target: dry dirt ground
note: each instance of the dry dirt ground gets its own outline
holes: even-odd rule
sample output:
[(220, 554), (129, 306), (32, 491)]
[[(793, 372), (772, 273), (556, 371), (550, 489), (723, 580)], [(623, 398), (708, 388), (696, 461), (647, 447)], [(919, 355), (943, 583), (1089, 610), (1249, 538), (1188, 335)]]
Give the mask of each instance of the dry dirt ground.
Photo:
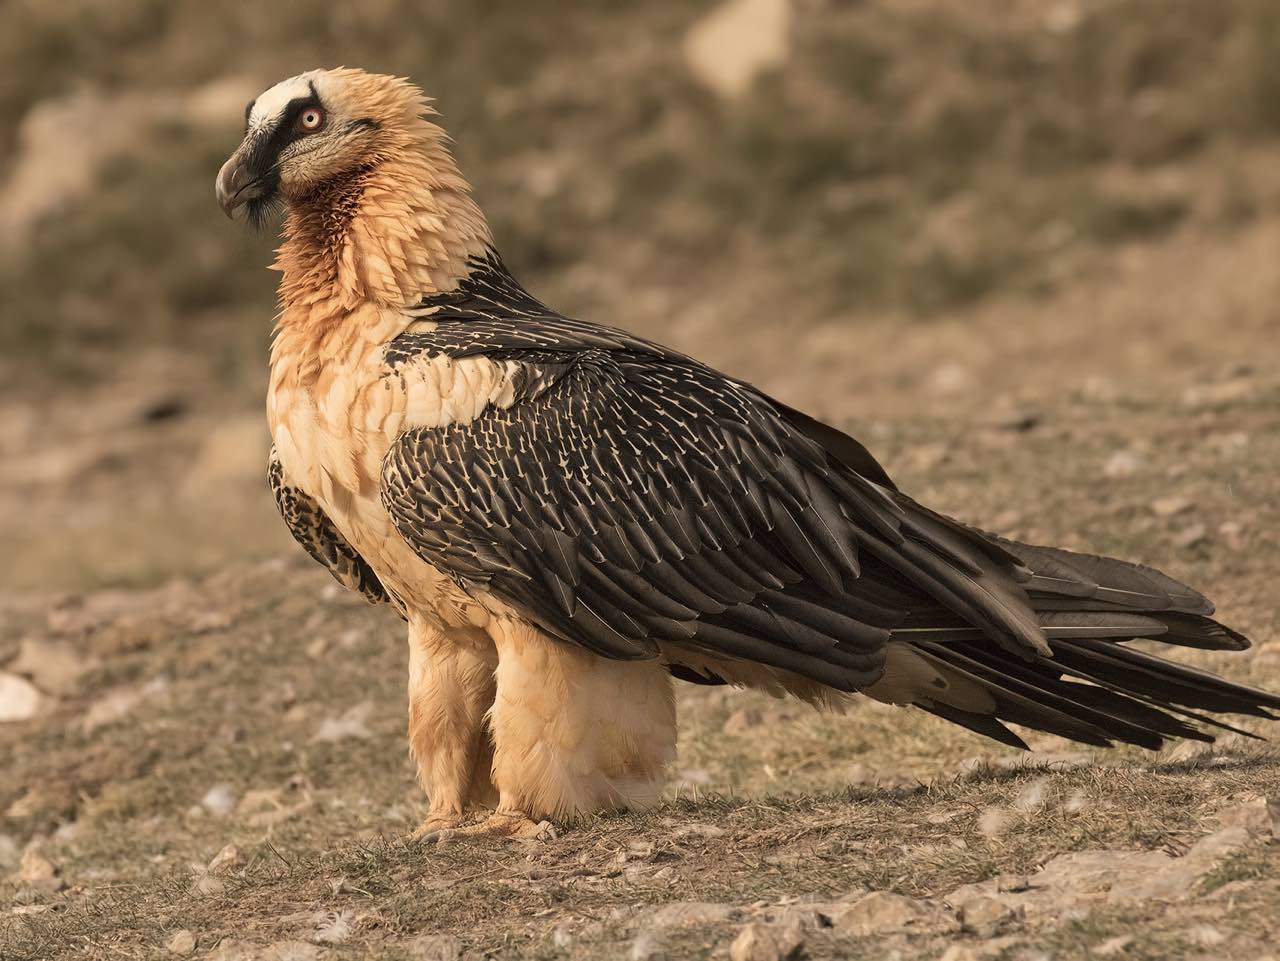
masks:
[(0, 97), (0, 712), (0, 837), (0, 959), (613, 959), (1273, 959), (1280, 955), (1280, 725), (1242, 724), (1272, 741), (1229, 735), (1214, 745), (1105, 753), (1034, 735), (1024, 756), (919, 713), (861, 703), (840, 717), (741, 691), (680, 687), (680, 759), (660, 808), (562, 826), (553, 841), (412, 846), (403, 840), (425, 809), (406, 754), (403, 631), (397, 619), (344, 594), (288, 541), (265, 489), (262, 371), (270, 309), (267, 244), (225, 224), (211, 200), (212, 173), (235, 142), (242, 103), (266, 82), (319, 62), (364, 62), (431, 82), (512, 263), (552, 304), (663, 339), (859, 435), (908, 492), (938, 509), (1021, 539), (1107, 552), (1153, 564), (1202, 588), (1256, 645), (1243, 655), (1178, 654), (1256, 686), (1280, 687), (1280, 16), (1272, 0), (893, 0), (795, 3), (790, 60), (730, 105), (700, 87), (681, 57), (691, 23), (714, 5), (572, 3), (573, 16), (547, 17), (545, 3), (492, 2), (459, 19), (455, 4), (394, 0), (354, 5), (77, 0), (0, 6), (0, 51), (13, 67)]
[[(110, 544), (163, 558), (176, 534), (138, 529), (138, 517), (171, 525), (193, 544), (206, 524), (231, 526), (208, 541), (257, 558), (143, 587), (40, 593), (50, 560), (7, 551), (19, 589), (4, 593), (0, 666), (43, 692), (36, 718), (2, 725), (0, 958), (195, 956), (228, 959), (531, 957), (634, 958), (1267, 958), (1280, 934), (1280, 755), (1271, 743), (1229, 735), (1209, 750), (1185, 744), (1159, 755), (1083, 750), (1046, 736), (1024, 757), (918, 713), (861, 703), (841, 718), (745, 692), (682, 687), (680, 762), (660, 809), (563, 826), (555, 841), (412, 846), (401, 839), (423, 812), (404, 749), (404, 654), (398, 621), (344, 594), (278, 536), (256, 474), (260, 446), (246, 425), (253, 470), (208, 439), (238, 418), (167, 409), (143, 391), (122, 407), (117, 389), (77, 399), (82, 424), (49, 448), (38, 482), (11, 472), (37, 453), (10, 460), (4, 495), (33, 523), (71, 518), (48, 548), (111, 566)], [(1245, 655), (1183, 655), (1255, 684), (1280, 687), (1275, 571), (1280, 553), (1280, 376), (1263, 353), (1277, 334), (1274, 275), (1229, 287), (1230, 267), (1261, 262), (1278, 248), (1275, 229), (1257, 229), (1211, 247), (1192, 238), (1122, 252), (1105, 280), (1054, 302), (994, 304), (914, 331), (891, 323), (822, 327), (803, 343), (743, 355), (724, 337), (682, 343), (861, 434), (909, 490), (940, 508), (1020, 537), (1095, 548), (1158, 564), (1204, 588), (1257, 646)], [(72, 413), (53, 404), (46, 425), (72, 425)]]

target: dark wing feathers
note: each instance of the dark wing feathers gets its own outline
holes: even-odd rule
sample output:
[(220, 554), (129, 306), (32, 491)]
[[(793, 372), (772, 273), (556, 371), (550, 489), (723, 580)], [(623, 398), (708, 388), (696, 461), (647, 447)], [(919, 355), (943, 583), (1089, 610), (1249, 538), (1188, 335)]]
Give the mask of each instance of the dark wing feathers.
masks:
[(896, 486), (885, 470), (862, 444), (854, 438), (794, 408), (775, 402), (774, 406), (788, 424), (822, 448), (830, 462), (839, 464), (886, 489), (897, 490)]
[(1087, 598), (1125, 608), (1175, 612), (1205, 616), (1213, 614), (1213, 605), (1200, 594), (1160, 572), (1144, 566), (1105, 557), (1075, 553), (1059, 548), (1035, 547), (993, 537), (991, 538), (1034, 571), (1032, 578), (1024, 585), (1028, 591)]
[(835, 595), (859, 576), (856, 529), (807, 448), (792, 449), (785, 429), (758, 395), (685, 360), (584, 347), (551, 389), (508, 409), (490, 408), (473, 424), (407, 431), (388, 454), (383, 473), (383, 498), (403, 537), (457, 579), (516, 605), (550, 631), (609, 657), (654, 657), (660, 643), (680, 643), (814, 674), (849, 691), (873, 682), (879, 673), (888, 625), (874, 622), (901, 614), (884, 605), (861, 610), (854, 596), (837, 612), (789, 590), (809, 583)]
[(313, 559), (325, 567), (335, 579), (345, 587), (361, 594), (372, 603), (389, 602), (390, 598), (375, 572), (339, 533), (318, 503), (308, 495), (286, 481), (281, 463), (273, 446), (268, 458), (268, 481), (278, 508), (291, 534)]
[[(512, 406), (486, 409), (472, 424), (406, 431), (383, 463), (382, 498), (398, 529), (419, 554), (473, 591), (494, 595), (559, 637), (611, 658), (652, 658), (665, 644), (774, 666), (849, 692), (873, 685), (882, 675), (889, 644), (905, 644), (940, 672), (985, 690), (995, 708), (967, 710), (923, 692), (914, 702), (930, 712), (1015, 747), (1026, 745), (1001, 722), (1013, 722), (1100, 746), (1118, 740), (1155, 748), (1168, 736), (1208, 738), (1196, 724), (1235, 730), (1204, 713), (1222, 711), (1267, 717), (1280, 698), (1118, 644), (1138, 636), (1205, 649), (1242, 649), (1248, 640), (1208, 618), (1213, 608), (1202, 596), (1159, 572), (1122, 561), (1009, 542), (929, 511), (899, 492), (858, 441), (709, 368), (631, 335), (554, 315), (519, 288), (494, 256), (479, 262), (461, 290), (427, 298), (413, 310), (435, 322), (431, 329), (404, 334), (386, 348), (389, 366), (422, 354), (514, 361), (518, 369)], [(713, 684), (720, 679), (673, 665), (673, 673)]]

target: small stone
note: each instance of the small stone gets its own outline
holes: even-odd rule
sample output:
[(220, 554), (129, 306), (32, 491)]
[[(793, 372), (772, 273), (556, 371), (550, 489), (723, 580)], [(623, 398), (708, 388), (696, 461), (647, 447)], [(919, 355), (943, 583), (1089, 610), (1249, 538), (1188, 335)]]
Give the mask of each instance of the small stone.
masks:
[(1218, 526), (1218, 534), (1225, 546), (1232, 551), (1241, 551), (1246, 548), (1247, 542), (1244, 534), (1245, 526), (1237, 521), (1225, 521)]
[(979, 897), (966, 902), (960, 911), (959, 918), (964, 929), (983, 938), (991, 938), (1021, 921), (1024, 913), (1022, 908), (1013, 906), (995, 898), (987, 897)]
[(730, 961), (789, 961), (800, 953), (803, 941), (797, 928), (777, 928), (754, 922), (743, 927), (730, 946)]
[(245, 861), (239, 849), (233, 844), (226, 844), (211, 861), (207, 867), (206, 872), (210, 875), (216, 876), (223, 875), (242, 865)]
[(86, 712), (82, 722), (85, 733), (91, 733), (100, 727), (112, 724), (127, 718), (148, 698), (159, 692), (161, 685), (157, 687), (154, 683), (139, 687), (120, 687), (107, 693), (93, 703)]
[(0, 722), (11, 722), (27, 720), (35, 716), (41, 708), (43, 697), (38, 689), (26, 679), (10, 673), (0, 673)]
[(21, 644), (18, 656), (8, 667), (11, 672), (29, 677), (38, 688), (53, 695), (64, 695), (74, 692), (78, 678), (89, 665), (70, 643), (41, 639), (26, 639)]
[(1151, 509), (1158, 517), (1171, 517), (1191, 510), (1194, 506), (1194, 502), (1188, 498), (1176, 495), (1165, 496), (1151, 502)]
[(1120, 935), (1101, 942), (1093, 948), (1093, 954), (1104, 957), (1122, 953), (1136, 939), (1131, 935)]
[(763, 722), (763, 716), (760, 710), (756, 708), (740, 708), (729, 715), (722, 727), (722, 733), (733, 735), (743, 734), (752, 729), (759, 727)]
[(832, 925), (841, 932), (863, 937), (884, 932), (905, 930), (938, 932), (955, 931), (958, 926), (952, 913), (937, 901), (916, 899), (887, 892), (872, 892), (839, 911), (832, 918)]
[(372, 711), (372, 703), (366, 701), (352, 707), (338, 717), (330, 717), (323, 721), (311, 740), (318, 742), (329, 742), (352, 738), (357, 739), (365, 739), (371, 737), (372, 733), (365, 722)]
[(1117, 479), (1135, 476), (1142, 468), (1142, 459), (1135, 451), (1129, 450), (1114, 451), (1103, 464), (1102, 471), (1107, 478)]
[(170, 953), (178, 955), (187, 955), (193, 952), (196, 945), (196, 940), (193, 933), (187, 929), (180, 929), (167, 941), (166, 948)]
[(57, 869), (54, 863), (33, 848), (29, 848), (21, 857), (19, 864), (19, 880), (32, 884), (44, 886), (56, 879)]
[(48, 880), (58, 873), (58, 869), (54, 868), (54, 863), (32, 848), (23, 854), (18, 866), (18, 879), (23, 880)]
[(1218, 929), (1208, 925), (1200, 925), (1186, 932), (1190, 940), (1202, 947), (1213, 947), (1221, 944), (1226, 940), (1226, 936)]
[(225, 816), (235, 809), (236, 803), (236, 797), (232, 786), (224, 783), (215, 785), (208, 790), (200, 802), (202, 807), (210, 813), (219, 816)]

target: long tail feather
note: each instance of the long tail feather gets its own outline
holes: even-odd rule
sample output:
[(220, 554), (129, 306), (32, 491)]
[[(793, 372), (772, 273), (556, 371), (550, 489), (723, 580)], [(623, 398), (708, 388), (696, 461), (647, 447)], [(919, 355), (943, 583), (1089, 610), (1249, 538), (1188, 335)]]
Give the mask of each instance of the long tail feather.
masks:
[(991, 538), (994, 543), (1028, 572), (1018, 583), (1049, 650), (1012, 656), (1003, 637), (993, 637), (980, 621), (961, 622), (954, 611), (940, 607), (915, 610), (890, 633), (893, 643), (906, 643), (936, 667), (939, 677), (959, 677), (989, 693), (993, 709), (981, 710), (974, 700), (949, 702), (935, 690), (921, 688), (909, 700), (922, 709), (1013, 747), (1026, 744), (1003, 723), (1009, 722), (1095, 745), (1123, 742), (1157, 750), (1170, 737), (1212, 742), (1214, 728), (1254, 737), (1258, 736), (1213, 715), (1228, 713), (1275, 720), (1280, 696), (1126, 645), (1136, 638), (1203, 650), (1245, 650), (1249, 639), (1210, 618), (1214, 607), (1202, 595), (1158, 571), (1121, 561)]

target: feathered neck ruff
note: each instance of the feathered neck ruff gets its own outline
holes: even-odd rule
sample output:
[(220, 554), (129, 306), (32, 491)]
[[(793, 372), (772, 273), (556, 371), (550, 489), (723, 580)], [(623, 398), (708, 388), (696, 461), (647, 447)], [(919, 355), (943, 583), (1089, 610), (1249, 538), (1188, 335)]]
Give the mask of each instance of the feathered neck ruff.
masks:
[(490, 230), (449, 150), (445, 131), (424, 117), (432, 112), (420, 92), (405, 82), (364, 93), (360, 106), (383, 118), (378, 150), (364, 167), (312, 188), (305, 196), (291, 201), (274, 267), (280, 271), (278, 332), (305, 327), (314, 336), (333, 328), (365, 306), (396, 308), (416, 303), (426, 295), (452, 290), (466, 274), (468, 258), (486, 253), (492, 246)]

